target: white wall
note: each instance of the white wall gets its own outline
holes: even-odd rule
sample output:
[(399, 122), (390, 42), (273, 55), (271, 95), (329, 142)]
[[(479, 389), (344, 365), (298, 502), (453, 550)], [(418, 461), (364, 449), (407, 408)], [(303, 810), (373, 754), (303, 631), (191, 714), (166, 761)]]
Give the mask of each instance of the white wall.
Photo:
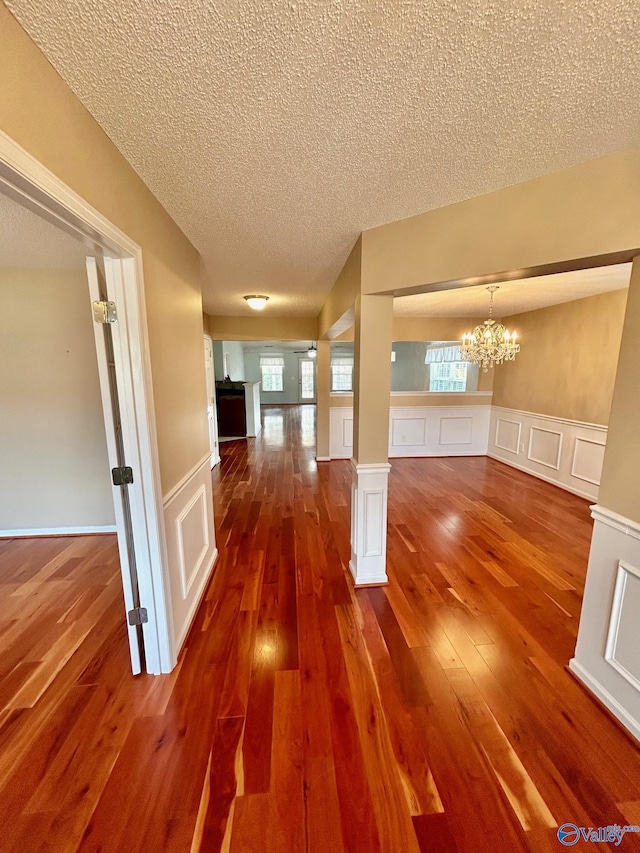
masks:
[[(412, 457), (485, 455), (487, 451), (491, 405), (420, 406), (412, 407), (391, 405), (389, 420), (389, 457)], [(332, 459), (350, 458), (353, 454), (353, 409), (349, 407), (332, 407), (330, 411), (330, 451)]]
[(221, 381), (225, 379), (225, 353), (227, 357), (226, 362), (229, 376), (232, 381), (250, 381), (245, 375), (244, 349), (242, 343), (238, 341), (213, 341), (214, 351), (215, 380)]
[(505, 463), (590, 500), (597, 500), (608, 430), (606, 426), (588, 423), (497, 406), (492, 407), (488, 455)]
[[(299, 361), (300, 355), (289, 352), (277, 353), (277, 355), (282, 355), (284, 359), (283, 392), (266, 392), (261, 389), (261, 404), (295, 404), (299, 402)], [(261, 381), (260, 360), (260, 351), (245, 351), (245, 373), (247, 382)]]
[(0, 440), (0, 534), (16, 531), (22, 532), (110, 527), (115, 523), (88, 289), (85, 271), (0, 269)]

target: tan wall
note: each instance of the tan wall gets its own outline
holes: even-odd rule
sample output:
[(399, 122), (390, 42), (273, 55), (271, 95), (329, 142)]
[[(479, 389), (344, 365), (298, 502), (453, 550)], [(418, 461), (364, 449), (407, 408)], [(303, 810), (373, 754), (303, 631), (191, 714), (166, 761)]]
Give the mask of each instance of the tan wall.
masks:
[(8, 269), (0, 269), (0, 405), (0, 530), (100, 527), (114, 524), (114, 514), (87, 279), (83, 271)]
[(483, 322), (485, 318), (430, 317), (394, 317), (393, 326), (393, 341), (452, 341), (461, 340), (463, 334)]
[(640, 294), (640, 256), (634, 260), (625, 314), (618, 369), (611, 408), (608, 437), (598, 502), (603, 506), (636, 522), (640, 522)]
[(505, 322), (509, 329), (516, 330), (522, 348), (515, 361), (494, 368), (495, 376), (493, 401), (495, 405), (591, 423), (606, 425), (608, 421), (621, 337), (627, 291), (621, 290), (509, 317)]
[(0, 128), (142, 247), (162, 485), (165, 494), (208, 452), (208, 432), (206, 414), (206, 389), (202, 343), (201, 267), (198, 253), (90, 115), (4, 6), (0, 3)]
[(640, 251), (640, 148), (634, 148), (494, 192), (363, 232), (362, 239), (362, 293), (418, 292), (433, 284), (458, 281), (479, 284), (483, 277), (507, 273), (524, 276), (529, 271), (541, 268), (548, 272), (591, 267), (595, 256), (615, 256), (616, 260), (629, 260)]
[(318, 322), (316, 317), (271, 317), (262, 313), (250, 316), (234, 316), (206, 315), (208, 334), (215, 340), (251, 341), (256, 340), (280, 340), (287, 341), (308, 340), (313, 341), (317, 340)]
[(333, 287), (325, 300), (318, 318), (318, 338), (327, 337), (333, 339), (345, 332), (353, 325), (355, 317), (353, 309), (356, 298), (360, 293), (361, 287), (362, 239), (359, 237)]

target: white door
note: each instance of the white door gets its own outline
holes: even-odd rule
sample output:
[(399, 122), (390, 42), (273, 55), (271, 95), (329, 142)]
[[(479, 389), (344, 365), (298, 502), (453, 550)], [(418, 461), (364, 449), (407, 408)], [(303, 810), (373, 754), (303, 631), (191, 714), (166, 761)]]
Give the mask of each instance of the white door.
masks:
[[(119, 553), (132, 669), (134, 674), (141, 673), (144, 653), (142, 626), (130, 624), (128, 614), (133, 613), (140, 607), (140, 601), (129, 496), (127, 484), (117, 485), (112, 484)], [(95, 316), (93, 325), (96, 342), (96, 349), (103, 407), (105, 414), (105, 429), (109, 462), (111, 469), (120, 469), (128, 464), (124, 456), (124, 449), (120, 402), (118, 392), (112, 323), (96, 323)], [(107, 286), (104, 275), (95, 258), (87, 258), (87, 273), (92, 307), (95, 302), (108, 302)]]
[(316, 399), (315, 364), (315, 359), (305, 358), (299, 358), (299, 399), (300, 403), (315, 403)]
[(207, 400), (207, 409), (209, 430), (211, 457), (211, 469), (220, 462), (215, 387), (215, 377), (213, 347), (213, 343), (211, 337), (205, 336), (204, 341), (205, 368), (206, 376)]

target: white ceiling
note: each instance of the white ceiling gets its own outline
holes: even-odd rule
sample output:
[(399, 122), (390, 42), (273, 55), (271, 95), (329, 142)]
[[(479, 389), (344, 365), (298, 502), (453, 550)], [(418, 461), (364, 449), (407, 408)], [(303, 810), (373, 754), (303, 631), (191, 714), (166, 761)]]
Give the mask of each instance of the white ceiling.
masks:
[(60, 269), (84, 268), (85, 264), (86, 251), (81, 243), (22, 206), (0, 193), (0, 267), (34, 267)]
[[(631, 264), (618, 265), (499, 283), (499, 289), (494, 295), (494, 317), (504, 317), (628, 287), (631, 273)], [(487, 315), (490, 298), (485, 285), (475, 286), (404, 297), (394, 298), (394, 316), (457, 317), (478, 317)]]
[(572, 165), (637, 142), (640, 123), (640, 52), (637, 48), (638, 0), (287, 0), (153, 0), (5, 0), (13, 12), (206, 259), (209, 280), (204, 296), (207, 311), (226, 314), (250, 313), (241, 296), (254, 291), (270, 294), (269, 314), (316, 314), (360, 231)]

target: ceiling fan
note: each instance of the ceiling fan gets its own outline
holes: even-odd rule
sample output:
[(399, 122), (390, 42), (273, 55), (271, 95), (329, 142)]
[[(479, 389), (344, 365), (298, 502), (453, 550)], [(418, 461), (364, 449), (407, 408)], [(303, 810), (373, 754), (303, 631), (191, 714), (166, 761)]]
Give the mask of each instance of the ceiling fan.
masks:
[(304, 354), (310, 358), (317, 358), (317, 351), (316, 347), (315, 342), (312, 342), (309, 348), (304, 350), (294, 351), (294, 354)]

